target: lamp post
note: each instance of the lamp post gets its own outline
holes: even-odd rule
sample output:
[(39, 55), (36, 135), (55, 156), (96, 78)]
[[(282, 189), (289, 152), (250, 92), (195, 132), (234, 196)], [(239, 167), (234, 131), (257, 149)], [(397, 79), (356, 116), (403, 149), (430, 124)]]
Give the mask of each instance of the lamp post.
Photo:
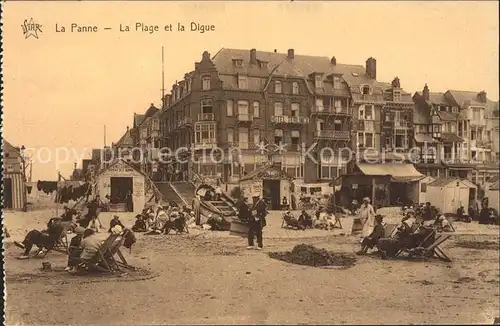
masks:
[(26, 162), (25, 151), (26, 149), (24, 145), (22, 145), (20, 149), (22, 167), (23, 185), (23, 211), (26, 212), (27, 210), (27, 189), (26, 184), (27, 180), (26, 175)]

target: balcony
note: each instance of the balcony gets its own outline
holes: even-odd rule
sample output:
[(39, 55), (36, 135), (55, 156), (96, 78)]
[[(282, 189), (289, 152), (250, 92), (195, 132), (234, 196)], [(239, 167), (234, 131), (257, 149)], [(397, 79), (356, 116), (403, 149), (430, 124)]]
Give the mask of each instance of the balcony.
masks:
[(198, 114), (198, 121), (214, 121), (215, 119), (215, 117), (213, 113), (200, 113), (202, 114)]
[(344, 107), (331, 107), (317, 106), (313, 106), (312, 111), (313, 114), (337, 115), (343, 115), (348, 116), (352, 114), (352, 110), (350, 108)]
[(237, 148), (243, 150), (254, 150), (258, 149), (258, 145), (252, 142), (228, 142), (229, 148)]
[(379, 103), (383, 102), (383, 98), (381, 95), (365, 94), (361, 94), (356, 98), (354, 98), (354, 102), (357, 103)]
[(472, 149), (473, 148), (480, 148), (491, 149), (492, 142), (491, 141), (481, 140), (472, 140), (470, 141)]
[(192, 126), (193, 122), (191, 118), (187, 117), (186, 117), (182, 119), (178, 122), (177, 128), (183, 128), (187, 127)]
[(249, 114), (244, 114), (238, 113), (237, 118), (238, 122), (252, 122), (253, 120), (253, 116)]
[(272, 116), (271, 119), (271, 123), (276, 124), (290, 124), (295, 125), (308, 124), (309, 122), (309, 118), (307, 117), (293, 116)]
[(408, 128), (409, 126), (409, 122), (407, 121), (398, 120), (394, 120), (394, 128)]
[(343, 131), (337, 130), (316, 130), (314, 136), (317, 139), (324, 139), (345, 140), (349, 140), (350, 138), (350, 131), (346, 130), (341, 130)]
[(196, 150), (206, 149), (210, 149), (217, 148), (217, 144), (216, 140), (208, 140), (197, 143), (194, 143), (192, 147)]
[(358, 120), (358, 127), (357, 131), (371, 132), (374, 133), (376, 132), (376, 126), (375, 121), (371, 120)]

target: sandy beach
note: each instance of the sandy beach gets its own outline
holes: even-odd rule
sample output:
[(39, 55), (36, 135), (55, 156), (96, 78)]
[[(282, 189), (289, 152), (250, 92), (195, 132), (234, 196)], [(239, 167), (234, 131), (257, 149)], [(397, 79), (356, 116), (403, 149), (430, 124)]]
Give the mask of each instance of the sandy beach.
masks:
[[(291, 250), (296, 244), (305, 243), (337, 252), (353, 253), (358, 250), (358, 238), (348, 235), (353, 218), (342, 218), (344, 229), (331, 231), (316, 230), (296, 231), (281, 228), (281, 212), (273, 212), (264, 231), (265, 247), (263, 251), (247, 250), (245, 238), (232, 236), (227, 232), (215, 232), (192, 229), (189, 234), (149, 236), (137, 233), (137, 242), (130, 251), (122, 250), (129, 263), (146, 271), (142, 277), (73, 276), (63, 271), (67, 257), (52, 251), (44, 259), (17, 260), (21, 250), (11, 243), (15, 240), (22, 240), (26, 232), (34, 228), (42, 229), (56, 210), (46, 208), (25, 213), (17, 212), (5, 212), (4, 222), (12, 236), (4, 241), (7, 290), (6, 321), (8, 325), (104, 324), (108, 325), (167, 324), (384, 324), (482, 323), (491, 324), (500, 313), (499, 282), (499, 227), (455, 222), (456, 233), (442, 247), (454, 261), (447, 263), (434, 259), (426, 261), (386, 260), (371, 256), (359, 256), (355, 266), (348, 269), (326, 269), (289, 264), (269, 257), (268, 252)], [(386, 209), (386, 222), (396, 222), (398, 218), (394, 209)], [(119, 214), (125, 225), (132, 226), (133, 214)], [(53, 272), (43, 272), (39, 269), (44, 261), (51, 262)], [(100, 218), (106, 228), (109, 223), (112, 213), (102, 213)]]

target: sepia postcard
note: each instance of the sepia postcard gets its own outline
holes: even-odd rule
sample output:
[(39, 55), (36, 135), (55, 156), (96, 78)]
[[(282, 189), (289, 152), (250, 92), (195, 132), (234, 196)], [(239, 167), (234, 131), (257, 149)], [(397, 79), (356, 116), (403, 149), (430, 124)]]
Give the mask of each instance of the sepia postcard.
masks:
[(500, 218), (499, 3), (492, 1), (6, 1), (1, 2), (2, 90), (2, 224), (4, 287), (4, 319), (6, 325), (199, 325), (478, 324), (500, 324)]

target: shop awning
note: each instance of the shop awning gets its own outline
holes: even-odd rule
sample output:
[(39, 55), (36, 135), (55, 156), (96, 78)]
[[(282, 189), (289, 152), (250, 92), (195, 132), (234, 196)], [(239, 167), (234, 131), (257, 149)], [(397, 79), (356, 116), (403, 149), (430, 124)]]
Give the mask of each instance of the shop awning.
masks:
[(418, 143), (439, 143), (439, 141), (438, 141), (430, 136), (431, 135), (425, 134), (416, 134), (414, 137), (415, 141)]
[(412, 164), (403, 164), (394, 163), (390, 164), (359, 164), (357, 165), (360, 170), (364, 175), (371, 176), (382, 176), (391, 175), (391, 182), (412, 182), (417, 181), (425, 177), (425, 176), (418, 172)]
[(461, 143), (465, 141), (460, 137), (455, 134), (449, 133), (443, 133), (441, 139), (443, 143)]

